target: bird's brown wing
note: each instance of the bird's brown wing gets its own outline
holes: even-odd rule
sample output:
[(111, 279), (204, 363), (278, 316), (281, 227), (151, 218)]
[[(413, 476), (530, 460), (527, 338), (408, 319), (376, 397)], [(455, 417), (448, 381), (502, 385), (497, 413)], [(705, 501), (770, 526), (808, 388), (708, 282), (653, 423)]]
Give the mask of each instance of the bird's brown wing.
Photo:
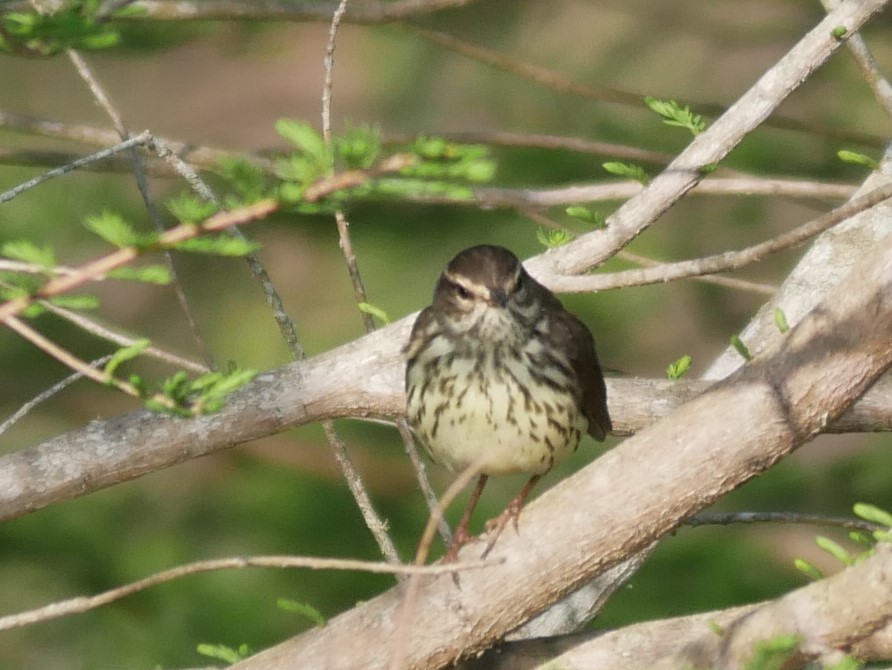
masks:
[(552, 326), (565, 332), (565, 337), (559, 338), (568, 343), (566, 350), (569, 359), (582, 387), (582, 409), (589, 422), (588, 434), (600, 442), (612, 429), (612, 423), (608, 410), (606, 399), (606, 387), (602, 371), (596, 354), (594, 338), (586, 325), (570, 312), (563, 309), (558, 312), (558, 316)]

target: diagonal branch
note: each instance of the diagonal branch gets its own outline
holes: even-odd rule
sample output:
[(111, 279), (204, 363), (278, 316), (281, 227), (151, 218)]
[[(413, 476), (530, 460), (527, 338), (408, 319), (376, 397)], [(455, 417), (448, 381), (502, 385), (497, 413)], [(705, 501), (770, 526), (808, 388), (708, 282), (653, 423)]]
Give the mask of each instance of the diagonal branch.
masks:
[(849, 34), (855, 32), (874, 14), (885, 6), (889, 0), (848, 0), (831, 12), (753, 85), (733, 106), (705, 131), (696, 137), (678, 157), (637, 196), (626, 202), (608, 219), (606, 228), (582, 236), (573, 242), (534, 259), (527, 265), (527, 269), (538, 279), (547, 284), (550, 278), (563, 274), (576, 274), (594, 267), (628, 244), (700, 181), (706, 168), (720, 162), (750, 132), (761, 124), (773, 110), (842, 44), (832, 33), (842, 25)]
[[(891, 238), (862, 260), (847, 278), (779, 343), (736, 373), (546, 492), (522, 513), (518, 534), (505, 534), (495, 549), (508, 560), (503, 567), (464, 575), (459, 589), (449, 577), (423, 580), (408, 649), (407, 669), (438, 668), (480, 651), (568, 593), (675, 529), (683, 520), (770, 467), (808, 441), (843, 412), (892, 365), (892, 242)], [(233, 666), (237, 670), (283, 670), (287, 668), (385, 668), (390, 659), (396, 612), (405, 592), (398, 587), (333, 619), (325, 628), (312, 630)], [(467, 546), (459, 558), (479, 555), (480, 543)], [(887, 580), (878, 596), (892, 601)]]

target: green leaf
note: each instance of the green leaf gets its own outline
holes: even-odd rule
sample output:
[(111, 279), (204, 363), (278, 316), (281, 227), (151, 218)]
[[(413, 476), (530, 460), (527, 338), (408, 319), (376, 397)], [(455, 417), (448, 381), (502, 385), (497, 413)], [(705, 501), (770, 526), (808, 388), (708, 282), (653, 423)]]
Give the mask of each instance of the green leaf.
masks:
[(327, 620), (316, 608), (311, 605), (284, 598), (277, 599), (277, 605), (282, 611), (297, 613), (312, 621), (316, 625), (322, 627), (327, 624)]
[(594, 228), (599, 229), (605, 227), (605, 218), (601, 213), (580, 205), (572, 205), (565, 208), (565, 212), (567, 215), (590, 224)]
[(666, 372), (667, 376), (670, 380), (674, 381), (680, 378), (690, 369), (692, 362), (692, 357), (689, 355), (684, 355), (668, 366)]
[(159, 265), (147, 265), (138, 267), (123, 267), (115, 269), (107, 273), (105, 276), (111, 279), (135, 281), (154, 284), (165, 285), (170, 283), (172, 279), (169, 269), (165, 266)]
[(750, 352), (747, 347), (738, 335), (733, 335), (730, 339), (730, 343), (733, 348), (747, 361), (751, 360), (752, 356)]
[(575, 236), (572, 232), (564, 230), (559, 230), (551, 228), (547, 228), (539, 227), (536, 232), (538, 242), (547, 248), (555, 248), (563, 245), (572, 240)]
[(892, 532), (887, 531), (877, 530), (872, 533), (873, 539), (877, 542), (892, 543)]
[(40, 14), (41, 13), (10, 12), (0, 15), (0, 48), (10, 53), (31, 57), (40, 56), (51, 56), (67, 48), (88, 49), (98, 49), (113, 46), (119, 42), (119, 35), (112, 25), (95, 21), (91, 13), (95, 9), (82, 2), (52, 13)]
[(794, 566), (812, 580), (819, 580), (824, 577), (823, 573), (816, 567), (803, 559), (797, 558), (794, 561)]
[(151, 344), (150, 340), (146, 339), (141, 339), (128, 346), (117, 350), (106, 364), (103, 371), (111, 377), (120, 365), (137, 357), (143, 353)]
[(614, 161), (602, 163), (603, 169), (609, 173), (618, 176), (634, 180), (646, 185), (650, 182), (650, 178), (644, 170), (644, 169), (637, 165)]
[(368, 169), (377, 161), (381, 148), (381, 134), (380, 129), (369, 126), (351, 126), (341, 135), (334, 138), (336, 156), (343, 161), (347, 169)]
[(837, 663), (829, 666), (824, 666), (823, 670), (857, 670), (862, 667), (862, 664), (854, 658), (850, 656), (846, 656)]
[(275, 125), (276, 129), (280, 136), (293, 144), (310, 160), (321, 176), (328, 173), (333, 167), (333, 152), (320, 133), (315, 130), (310, 124), (290, 119), (279, 119)]
[(856, 152), (848, 150), (841, 150), (837, 152), (838, 158), (842, 161), (848, 163), (865, 166), (872, 170), (877, 170), (879, 167), (879, 163), (869, 156)]
[(186, 223), (195, 223), (203, 221), (219, 211), (219, 206), (215, 203), (202, 199), (191, 193), (187, 192), (183, 192), (173, 197), (169, 198), (166, 204), (169, 211), (180, 221)]
[(854, 560), (850, 554), (836, 542), (824, 536), (818, 536), (815, 541), (819, 547), (830, 554), (835, 558), (848, 567), (853, 564)]
[(781, 308), (774, 308), (774, 317), (775, 323), (778, 329), (782, 334), (786, 334), (791, 329), (787, 321), (785, 314)]
[(157, 234), (141, 234), (133, 230), (131, 226), (118, 213), (104, 211), (100, 214), (87, 216), (84, 223), (86, 228), (117, 248), (123, 248), (132, 246), (145, 247), (157, 241)]
[(240, 645), (238, 649), (234, 649), (225, 645), (219, 644), (216, 645), (204, 643), (199, 643), (196, 649), (199, 654), (230, 664), (235, 664), (250, 655), (250, 648), (245, 644)]
[(743, 665), (745, 670), (781, 670), (787, 662), (797, 651), (801, 641), (798, 636), (790, 635), (780, 635), (773, 638), (755, 643), (751, 658)]
[(688, 129), (692, 134), (696, 136), (706, 128), (706, 123), (701, 116), (693, 113), (688, 106), (683, 107), (673, 100), (667, 101), (661, 100), (647, 95), (644, 100), (648, 107), (662, 117), (664, 123), (668, 125), (680, 127)]
[(100, 304), (98, 297), (92, 295), (82, 294), (70, 294), (66, 295), (59, 295), (49, 299), (50, 303), (59, 307), (76, 310), (80, 310), (97, 309)]
[(843, 40), (847, 36), (848, 32), (847, 28), (843, 25), (839, 25), (832, 29), (831, 34), (835, 40)]
[(173, 245), (170, 248), (183, 252), (208, 254), (224, 256), (245, 256), (258, 250), (260, 245), (241, 238), (232, 237), (227, 235), (221, 235), (210, 237), (200, 237), (184, 240)]
[(390, 319), (385, 311), (367, 302), (361, 302), (357, 304), (358, 309), (362, 312), (370, 315), (377, 319), (384, 324), (390, 323)]
[(856, 503), (853, 508), (855, 515), (861, 518), (885, 527), (892, 528), (892, 514), (885, 510), (873, 505), (865, 503)]
[(848, 534), (849, 539), (854, 543), (859, 544), (866, 546), (872, 547), (874, 544), (872, 537), (866, 533), (862, 531), (850, 531)]
[(719, 165), (718, 163), (711, 163), (705, 164), (700, 166), (699, 170), (700, 174), (706, 175), (710, 174), (718, 169)]
[(216, 171), (236, 190), (238, 197), (227, 197), (227, 205), (232, 208), (254, 203), (266, 197), (271, 187), (263, 169), (258, 165), (242, 158), (223, 158), (219, 163)]
[(4, 257), (34, 265), (44, 270), (50, 270), (55, 266), (56, 262), (55, 254), (52, 248), (47, 246), (39, 246), (28, 240), (23, 239), (4, 243), (0, 248), (0, 252)]

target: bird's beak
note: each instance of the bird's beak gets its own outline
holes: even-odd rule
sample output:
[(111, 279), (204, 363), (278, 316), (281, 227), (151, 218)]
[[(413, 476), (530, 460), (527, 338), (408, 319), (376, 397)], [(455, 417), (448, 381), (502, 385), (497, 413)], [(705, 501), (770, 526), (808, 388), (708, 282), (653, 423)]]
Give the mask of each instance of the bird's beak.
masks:
[(495, 305), (502, 308), (506, 307), (508, 298), (506, 292), (501, 289), (495, 289), (490, 291), (490, 302)]

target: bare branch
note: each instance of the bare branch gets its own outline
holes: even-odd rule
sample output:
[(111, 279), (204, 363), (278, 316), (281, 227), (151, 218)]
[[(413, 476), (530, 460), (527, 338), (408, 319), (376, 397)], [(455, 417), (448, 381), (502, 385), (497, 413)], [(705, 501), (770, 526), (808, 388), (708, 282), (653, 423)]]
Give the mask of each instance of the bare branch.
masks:
[(889, 183), (845, 204), (818, 218), (776, 237), (743, 249), (690, 260), (658, 265), (653, 267), (596, 275), (554, 277), (553, 284), (558, 290), (566, 292), (587, 292), (665, 282), (738, 269), (759, 261), (771, 254), (801, 245), (807, 240), (839, 223), (880, 204), (892, 197), (892, 183)]
[(93, 596), (84, 596), (53, 603), (47, 606), (24, 612), (0, 617), (0, 630), (7, 630), (92, 610), (149, 588), (191, 575), (214, 571), (255, 567), (289, 569), (297, 568), (317, 570), (351, 571), (402, 575), (455, 573), (467, 570), (490, 567), (500, 564), (501, 560), (490, 560), (447, 565), (409, 565), (363, 561), (359, 560), (293, 556), (253, 556), (204, 560), (168, 569), (137, 581)]
[[(413, 24), (401, 24), (404, 29), (431, 42), (469, 58), (536, 83), (558, 93), (574, 95), (587, 99), (635, 107), (643, 110), (644, 94), (605, 87), (593, 87), (574, 81), (562, 73), (521, 61), (499, 52), (460, 39), (450, 34)], [(814, 135), (861, 143), (871, 146), (883, 146), (884, 138), (854, 131), (819, 125), (793, 118), (773, 115), (764, 122), (766, 126), (807, 132)], [(723, 115), (727, 110), (722, 106), (705, 102), (688, 100), (689, 105), (699, 113), (711, 116)]]

